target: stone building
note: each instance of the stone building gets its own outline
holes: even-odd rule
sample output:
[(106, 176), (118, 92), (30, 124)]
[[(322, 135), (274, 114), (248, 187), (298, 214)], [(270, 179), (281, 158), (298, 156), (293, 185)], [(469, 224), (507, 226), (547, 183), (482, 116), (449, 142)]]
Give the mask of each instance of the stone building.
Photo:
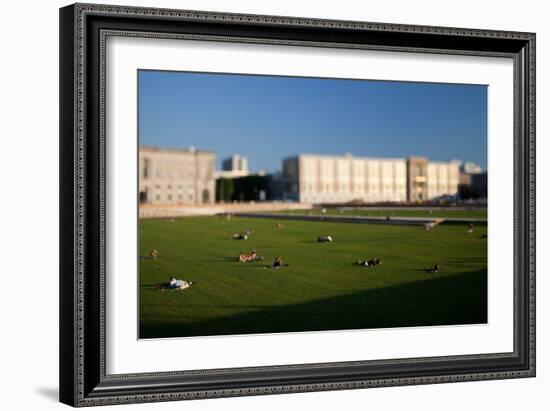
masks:
[(456, 161), (445, 162), (435, 161), (430, 161), (424, 157), (409, 157), (407, 160), (407, 166), (408, 174), (407, 178), (408, 186), (408, 193), (407, 197), (408, 201), (415, 202), (431, 200), (444, 196), (452, 196), (457, 194), (458, 190), (460, 174), (460, 162)]
[(305, 154), (283, 160), (283, 179), (286, 185), (285, 198), (307, 203), (339, 203), (357, 200), (368, 202), (390, 202), (407, 201), (406, 173), (406, 161), (402, 159), (382, 159), (354, 157), (350, 155), (340, 156), (314, 155)]
[(407, 159), (393, 158), (376, 158), (354, 157), (349, 154), (342, 156), (314, 155), (304, 154), (283, 159), (282, 180), (285, 186), (283, 199), (309, 203), (341, 203), (353, 201), (370, 202), (411, 202), (424, 201), (447, 195), (456, 195), (458, 190), (459, 166), (458, 162), (431, 162), (422, 157), (412, 157)]
[(215, 200), (215, 156), (214, 152), (197, 150), (193, 148), (187, 149), (168, 149), (146, 146), (139, 146), (139, 204), (184, 205), (212, 204)]
[(446, 162), (440, 161), (429, 161), (427, 169), (427, 182), (428, 186), (427, 195), (427, 199), (430, 200), (445, 196), (456, 196), (458, 192), (459, 178), (459, 162), (455, 161)]

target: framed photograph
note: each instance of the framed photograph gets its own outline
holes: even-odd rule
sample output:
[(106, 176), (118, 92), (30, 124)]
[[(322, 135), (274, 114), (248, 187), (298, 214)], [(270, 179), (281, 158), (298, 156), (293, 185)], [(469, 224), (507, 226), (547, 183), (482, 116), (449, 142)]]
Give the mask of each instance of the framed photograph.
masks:
[(60, 9), (60, 237), (60, 400), (68, 405), (84, 406), (527, 377), (535, 377), (535, 34), (530, 33), (83, 4)]

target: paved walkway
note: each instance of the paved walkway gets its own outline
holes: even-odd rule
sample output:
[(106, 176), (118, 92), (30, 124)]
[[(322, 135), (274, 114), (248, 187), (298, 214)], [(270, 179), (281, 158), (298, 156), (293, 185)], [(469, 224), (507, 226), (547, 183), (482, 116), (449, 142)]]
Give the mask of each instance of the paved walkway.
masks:
[(368, 216), (339, 216), (329, 215), (321, 216), (293, 214), (256, 213), (255, 213), (235, 213), (235, 217), (263, 218), (267, 218), (283, 220), (312, 221), (334, 222), (355, 223), (378, 224), (411, 225), (424, 225), (429, 223), (440, 224), (444, 222), (461, 223), (486, 223), (486, 219), (474, 218), (440, 218), (418, 217), (404, 217), (390, 216), (386, 217)]
[(139, 218), (171, 218), (191, 216), (206, 216), (227, 213), (231, 214), (238, 213), (243, 213), (262, 212), (267, 213), (275, 211), (304, 210), (312, 209), (310, 205), (297, 203), (272, 202), (251, 203), (222, 203), (203, 205), (140, 205), (139, 210)]

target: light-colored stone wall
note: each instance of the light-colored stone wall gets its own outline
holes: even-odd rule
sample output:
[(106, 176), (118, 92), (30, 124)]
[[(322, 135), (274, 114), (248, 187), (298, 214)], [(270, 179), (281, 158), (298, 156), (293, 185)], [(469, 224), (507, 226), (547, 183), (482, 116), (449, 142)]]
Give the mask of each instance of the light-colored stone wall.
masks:
[(429, 162), (427, 166), (427, 177), (428, 199), (432, 199), (438, 197), (446, 195), (454, 195), (458, 192), (459, 176), (459, 164), (452, 162)]
[(292, 202), (261, 202), (259, 203), (250, 202), (246, 203), (230, 203), (202, 205), (160, 205), (144, 204), (139, 209), (139, 218), (164, 218), (175, 217), (204, 216), (220, 214), (228, 214), (252, 212), (265, 212), (265, 213), (296, 210), (311, 210), (311, 205)]
[(194, 150), (170, 149), (165, 149), (143, 146), (139, 147), (139, 183), (140, 203), (160, 205), (180, 204), (187, 205), (210, 204), (215, 202), (215, 154), (211, 152)]
[(337, 203), (358, 200), (371, 202), (384, 201), (406, 201), (406, 163), (404, 159), (377, 159), (354, 157), (350, 155), (338, 156), (299, 155), (296, 162), (286, 161), (285, 172), (290, 181), (296, 181), (299, 201), (305, 203)]
[[(429, 200), (444, 195), (453, 195), (458, 192), (459, 164), (451, 162), (428, 162), (425, 170), (421, 167), (418, 172), (422, 173), (426, 172), (426, 176), (417, 176), (413, 173), (412, 178), (423, 179), (426, 192), (421, 196), (416, 197), (411, 200), (408, 195), (408, 185), (412, 184), (408, 179), (407, 160), (398, 158), (379, 159), (375, 158), (355, 157), (350, 155), (338, 156), (304, 154), (283, 160), (283, 173), (286, 177), (288, 190), (302, 203), (339, 203), (357, 200), (367, 202), (403, 202), (409, 200), (414, 201), (418, 199)], [(416, 163), (412, 163), (416, 168)]]

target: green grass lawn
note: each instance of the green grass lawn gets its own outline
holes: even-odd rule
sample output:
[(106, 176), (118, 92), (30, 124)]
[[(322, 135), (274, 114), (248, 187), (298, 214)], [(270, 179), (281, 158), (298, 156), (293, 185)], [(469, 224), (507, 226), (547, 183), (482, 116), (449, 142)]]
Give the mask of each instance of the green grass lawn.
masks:
[[(281, 221), (283, 228), (276, 228), (276, 220), (256, 218), (236, 218), (224, 220), (213, 217), (190, 217), (173, 220), (140, 220), (140, 254), (144, 255), (154, 248), (159, 250), (161, 258), (157, 260), (140, 260), (140, 337), (144, 338), (370, 328), (485, 323), (487, 319), (487, 243), (485, 226), (476, 227), (474, 234), (467, 234), (466, 225), (441, 225), (428, 232), (417, 226), (404, 226), (297, 221)], [(181, 291), (159, 291), (156, 286), (167, 281), (171, 275), (196, 282), (191, 288)], [(247, 252), (255, 248), (266, 260), (252, 263), (238, 263), (237, 258), (240, 251)], [(381, 258), (381, 265), (370, 268), (354, 265), (355, 260)], [(230, 235), (248, 228), (256, 230), (247, 240), (232, 240)], [(278, 270), (266, 268), (278, 254), (289, 266)], [(335, 239), (333, 244), (315, 243), (319, 235), (331, 235)], [(438, 262), (441, 268), (437, 274), (424, 271)]]
[(280, 213), (290, 214), (332, 215), (357, 216), (385, 217), (387, 216), (402, 217), (407, 217), (454, 218), (474, 218), (487, 219), (487, 209), (456, 210), (451, 209), (443, 210), (439, 210), (435, 209), (430, 212), (427, 210), (401, 209), (403, 210), (387, 209), (349, 209), (327, 208), (326, 213), (322, 213), (320, 209), (314, 209), (310, 211), (304, 210), (297, 210), (283, 211)]

